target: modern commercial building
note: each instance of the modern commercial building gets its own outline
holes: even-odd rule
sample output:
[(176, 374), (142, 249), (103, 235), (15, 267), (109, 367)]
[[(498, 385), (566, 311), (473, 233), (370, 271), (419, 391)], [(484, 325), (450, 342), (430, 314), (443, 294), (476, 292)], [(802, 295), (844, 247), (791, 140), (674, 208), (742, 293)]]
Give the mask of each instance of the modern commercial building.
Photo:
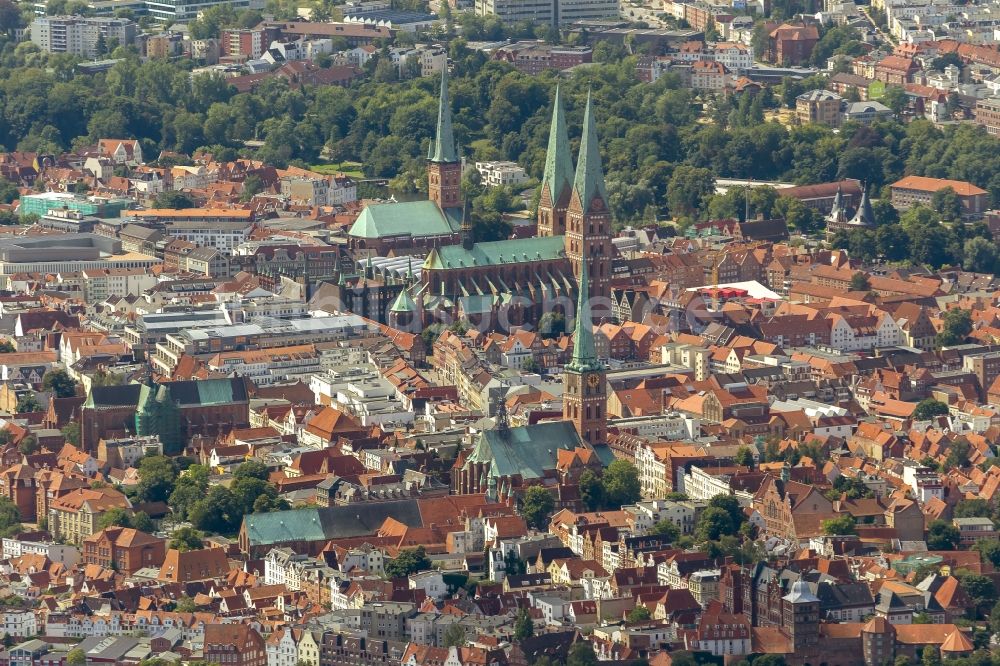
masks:
[(495, 15), (505, 23), (512, 24), (521, 21), (557, 25), (566, 25), (581, 21), (617, 18), (619, 14), (619, 0), (475, 0), (475, 13), (480, 16)]
[(46, 216), (50, 211), (75, 211), (84, 215), (102, 218), (116, 218), (132, 204), (131, 200), (122, 198), (109, 198), (92, 196), (88, 197), (62, 192), (46, 192), (21, 197), (18, 211), (20, 215), (34, 214), (40, 217)]
[(246, 240), (253, 226), (253, 211), (242, 209), (225, 209), (196, 208), (192, 209), (149, 209), (130, 213), (129, 218), (155, 229), (162, 229), (166, 235), (205, 247), (230, 252)]
[(56, 16), (35, 17), (30, 26), (30, 37), (32, 42), (45, 52), (54, 53), (66, 53), (88, 57), (95, 57), (106, 51), (116, 43), (120, 45), (130, 45), (135, 41), (137, 25), (129, 19), (108, 17)]
[(245, 9), (263, 10), (265, 6), (264, 0), (144, 0), (148, 14), (163, 23), (188, 22), (197, 17), (200, 12), (215, 6), (228, 5), (238, 12)]
[(160, 259), (140, 254), (122, 252), (120, 241), (93, 234), (52, 234), (35, 237), (22, 237), (0, 240), (0, 274), (5, 275), (20, 273), (67, 273), (95, 269), (150, 268), (161, 263)]

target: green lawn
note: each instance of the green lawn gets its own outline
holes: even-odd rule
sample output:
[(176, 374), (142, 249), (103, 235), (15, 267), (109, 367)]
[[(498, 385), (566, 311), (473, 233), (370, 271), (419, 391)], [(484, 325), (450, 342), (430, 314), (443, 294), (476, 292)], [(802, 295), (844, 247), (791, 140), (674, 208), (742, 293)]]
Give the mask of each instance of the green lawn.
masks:
[(311, 171), (326, 175), (333, 175), (342, 173), (353, 178), (363, 178), (364, 175), (361, 169), (361, 163), (348, 161), (340, 163), (332, 163), (314, 164), (309, 167)]

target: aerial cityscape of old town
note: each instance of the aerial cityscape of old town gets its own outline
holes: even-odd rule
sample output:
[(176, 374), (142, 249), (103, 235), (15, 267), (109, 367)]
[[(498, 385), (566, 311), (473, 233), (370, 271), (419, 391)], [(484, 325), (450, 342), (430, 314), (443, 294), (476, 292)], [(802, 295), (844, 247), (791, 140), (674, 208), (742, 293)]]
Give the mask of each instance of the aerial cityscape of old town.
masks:
[(1000, 0), (554, 0), (0, 0), (0, 666), (1000, 666)]

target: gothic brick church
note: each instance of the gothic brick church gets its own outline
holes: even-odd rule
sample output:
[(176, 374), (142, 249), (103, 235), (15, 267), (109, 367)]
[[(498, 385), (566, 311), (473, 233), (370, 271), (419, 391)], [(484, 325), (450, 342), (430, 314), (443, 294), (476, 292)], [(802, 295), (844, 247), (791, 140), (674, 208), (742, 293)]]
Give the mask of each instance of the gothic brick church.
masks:
[[(555, 96), (538, 213), (538, 237), (476, 243), (460, 209), (456, 243), (452, 241), (444, 221), (455, 218), (455, 206), (462, 207), (461, 166), (453, 135), (446, 72), (442, 77), (436, 137), (430, 148), (427, 165), (430, 203), (437, 215), (412, 216), (407, 225), (411, 238), (434, 239), (417, 279), (395, 300), (389, 314), (389, 324), (406, 330), (447, 318), (464, 318), (484, 328), (498, 327), (502, 321), (514, 326), (537, 320), (545, 310), (571, 311), (576, 299), (582, 268), (586, 263), (590, 281), (589, 296), (601, 299), (591, 306), (603, 319), (609, 306), (612, 250), (611, 219), (597, 136), (595, 112), (588, 96), (577, 165), (573, 169), (563, 106), (558, 88)], [(405, 204), (380, 204), (379, 215), (387, 219), (395, 208)], [(363, 227), (364, 212), (355, 227)]]

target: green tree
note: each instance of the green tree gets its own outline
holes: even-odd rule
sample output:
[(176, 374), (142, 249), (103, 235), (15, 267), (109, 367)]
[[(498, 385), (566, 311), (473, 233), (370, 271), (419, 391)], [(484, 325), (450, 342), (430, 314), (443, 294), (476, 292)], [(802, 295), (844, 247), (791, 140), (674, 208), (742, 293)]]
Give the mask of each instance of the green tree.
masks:
[(80, 445), (80, 439), (81, 431), (79, 422), (74, 420), (69, 422), (68, 424), (61, 429), (61, 434), (65, 437), (66, 441), (75, 446)]
[(65, 370), (58, 369), (46, 372), (42, 379), (42, 386), (44, 390), (52, 392), (56, 397), (63, 398), (75, 396), (77, 387), (76, 383), (68, 374)]
[(823, 534), (837, 536), (856, 534), (856, 527), (852, 515), (846, 514), (834, 518), (821, 521), (821, 527)]
[(908, 103), (908, 99), (905, 90), (898, 86), (887, 86), (883, 95), (879, 101), (892, 110), (894, 114), (898, 114), (904, 110)]
[(934, 520), (928, 526), (928, 531), (926, 542), (929, 550), (955, 550), (958, 545), (960, 537), (958, 529), (948, 522), (943, 520)]
[(959, 573), (957, 577), (963, 589), (978, 609), (992, 607), (997, 601), (997, 592), (992, 580), (989, 577), (978, 574), (966, 573)]
[(23, 414), (26, 413), (39, 412), (43, 410), (42, 406), (33, 392), (29, 392), (24, 394), (19, 398), (15, 407), (17, 413)]
[(390, 577), (398, 578), (407, 577), (411, 574), (432, 569), (432, 564), (423, 546), (419, 546), (415, 548), (403, 549), (397, 556), (397, 557), (389, 561), (384, 567), (386, 575)]
[(130, 511), (119, 507), (115, 507), (108, 510), (101, 515), (97, 522), (97, 529), (102, 530), (113, 526), (129, 528), (132, 527), (132, 515)]
[(983, 561), (988, 561), (996, 568), (1000, 568), (1000, 541), (987, 539), (983, 539), (976, 542), (972, 549), (978, 551)]
[(169, 500), (169, 504), (173, 512), (179, 519), (184, 520), (188, 518), (188, 512), (193, 505), (204, 497), (207, 492), (208, 486), (209, 472), (208, 468), (202, 465), (192, 465), (177, 478)]
[(526, 522), (530, 526), (540, 530), (546, 529), (548, 520), (555, 506), (555, 501), (551, 492), (540, 486), (531, 486), (525, 491), (520, 511)]
[(798, 199), (787, 197), (778, 197), (775, 203), (775, 214), (784, 219), (787, 226), (803, 233), (811, 233), (821, 226), (821, 218), (815, 209), (808, 206)]
[(969, 456), (971, 452), (971, 444), (963, 437), (958, 437), (948, 448), (948, 452), (944, 464), (946, 469), (963, 469), (969, 467)]
[(138, 468), (139, 482), (136, 489), (138, 498), (146, 502), (166, 502), (173, 491), (177, 474), (177, 470), (172, 460), (166, 456), (158, 455), (147, 455), (140, 460)]
[(514, 638), (518, 641), (522, 641), (534, 635), (534, 625), (530, 613), (527, 609), (522, 608), (517, 614), (514, 625)]
[(946, 187), (935, 192), (932, 196), (931, 205), (934, 210), (941, 215), (942, 219), (948, 221), (956, 221), (961, 219), (962, 209), (961, 201), (952, 187)]
[(651, 618), (651, 614), (648, 608), (643, 605), (636, 605), (628, 614), (626, 619), (629, 624), (635, 624), (649, 621)]
[(194, 550), (199, 550), (204, 548), (203, 535), (192, 527), (184, 526), (172, 532), (169, 547), (184, 552)]
[(668, 519), (661, 519), (650, 528), (648, 532), (650, 535), (666, 537), (671, 543), (675, 542), (681, 535), (680, 530), (673, 522)]
[(605, 500), (604, 487), (600, 478), (593, 470), (588, 469), (581, 474), (578, 486), (581, 500), (585, 508), (589, 511), (595, 511), (605, 506)]
[(746, 519), (746, 516), (736, 497), (732, 495), (718, 494), (709, 500), (708, 506), (721, 509), (728, 513), (735, 533), (743, 523)]
[(937, 416), (943, 416), (948, 415), (949, 411), (948, 405), (932, 398), (926, 398), (917, 404), (912, 415), (913, 419), (918, 420), (926, 420), (931, 419)]
[(602, 479), (606, 506), (619, 508), (623, 506), (633, 504), (641, 498), (641, 488), (637, 468), (631, 463), (625, 460), (619, 459), (614, 461), (605, 469)]
[(716, 507), (708, 507), (699, 515), (694, 532), (696, 539), (701, 542), (710, 541), (717, 541), (722, 536), (735, 534), (736, 530), (729, 512), (724, 509)]
[(854, 273), (851, 278), (849, 285), (850, 291), (869, 291), (871, 288), (871, 284), (866, 274), (860, 271)]
[(740, 446), (734, 458), (734, 462), (738, 465), (751, 468), (751, 470), (754, 466), (754, 459), (751, 450), (746, 446)]
[(181, 595), (177, 600), (174, 610), (177, 612), (186, 613), (192, 613), (197, 611), (198, 609), (197, 605), (192, 598), (186, 595)]
[(466, 633), (464, 627), (458, 623), (452, 623), (446, 630), (443, 637), (443, 647), (447, 648), (454, 647), (462, 647), (466, 645)]
[[(0, 202), (8, 204), (19, 198), (20, 194), (17, 185), (5, 179), (0, 179)], [(0, 22), (2, 24), (4, 3), (9, 0), (3, 0), (0, 4)]]
[(268, 481), (270, 474), (270, 470), (264, 463), (256, 460), (250, 460), (241, 464), (233, 473), (234, 479), (255, 478), (264, 481)]
[(540, 317), (538, 325), (538, 331), (541, 336), (546, 339), (553, 339), (558, 338), (566, 333), (566, 320), (564, 314), (557, 312), (546, 312)]
[(951, 346), (963, 343), (972, 331), (972, 324), (971, 311), (963, 309), (954, 308), (946, 311), (943, 317), (943, 326), (941, 331), (937, 335), (936, 341), (939, 346)]
[(566, 666), (597, 666), (599, 663), (591, 643), (585, 640), (580, 640), (571, 646), (566, 659)]
[(118, 373), (102, 370), (98, 370), (91, 378), (91, 386), (93, 387), (116, 386), (124, 384), (126, 379), (125, 375)]
[(991, 517), (992, 513), (992, 508), (988, 500), (975, 498), (977, 499), (964, 499), (958, 502), (954, 507), (953, 516), (957, 518), (982, 517)]
[(709, 198), (714, 192), (714, 177), (710, 169), (681, 165), (675, 169), (669, 183), (668, 192), (668, 204), (671, 214), (675, 217), (682, 216), (695, 217)]
[(510, 549), (504, 554), (504, 571), (506, 575), (522, 575), (526, 573), (527, 565), (517, 554), (516, 550)]
[(981, 237), (974, 237), (965, 240), (963, 248), (963, 258), (962, 265), (966, 270), (981, 273), (996, 273), (998, 258), (998, 252), (993, 242)]
[(168, 190), (158, 194), (153, 201), (156, 208), (171, 209), (187, 209), (195, 207), (194, 203), (187, 195), (175, 190)]
[(21, 530), (20, 513), (13, 501), (5, 497), (0, 497), (0, 536), (11, 536)]
[(18, 451), (24, 455), (32, 455), (40, 450), (40, 447), (37, 436), (30, 434), (23, 438), (18, 446)]
[(151, 533), (156, 529), (153, 520), (146, 512), (141, 511), (137, 511), (132, 515), (131, 527), (141, 532)]
[(212, 486), (204, 497), (194, 502), (188, 509), (188, 519), (196, 529), (209, 533), (218, 534), (231, 534), (235, 532), (241, 523), (244, 514), (243, 506), (230, 490), (222, 486)]
[(70, 666), (86, 666), (86, 653), (81, 648), (75, 648), (66, 653), (66, 663)]
[(244, 514), (267, 512), (288, 507), (281, 504), (282, 500), (278, 495), (276, 488), (271, 484), (254, 476), (240, 476), (234, 480), (230, 487), (230, 491)]
[(10, 340), (2, 340), (0, 343), (0, 354), (12, 353), (16, 352), (16, 348)]
[(247, 176), (243, 183), (243, 189), (241, 193), (241, 201), (246, 202), (250, 201), (254, 196), (264, 190), (264, 184), (260, 177), (256, 174), (252, 174)]

